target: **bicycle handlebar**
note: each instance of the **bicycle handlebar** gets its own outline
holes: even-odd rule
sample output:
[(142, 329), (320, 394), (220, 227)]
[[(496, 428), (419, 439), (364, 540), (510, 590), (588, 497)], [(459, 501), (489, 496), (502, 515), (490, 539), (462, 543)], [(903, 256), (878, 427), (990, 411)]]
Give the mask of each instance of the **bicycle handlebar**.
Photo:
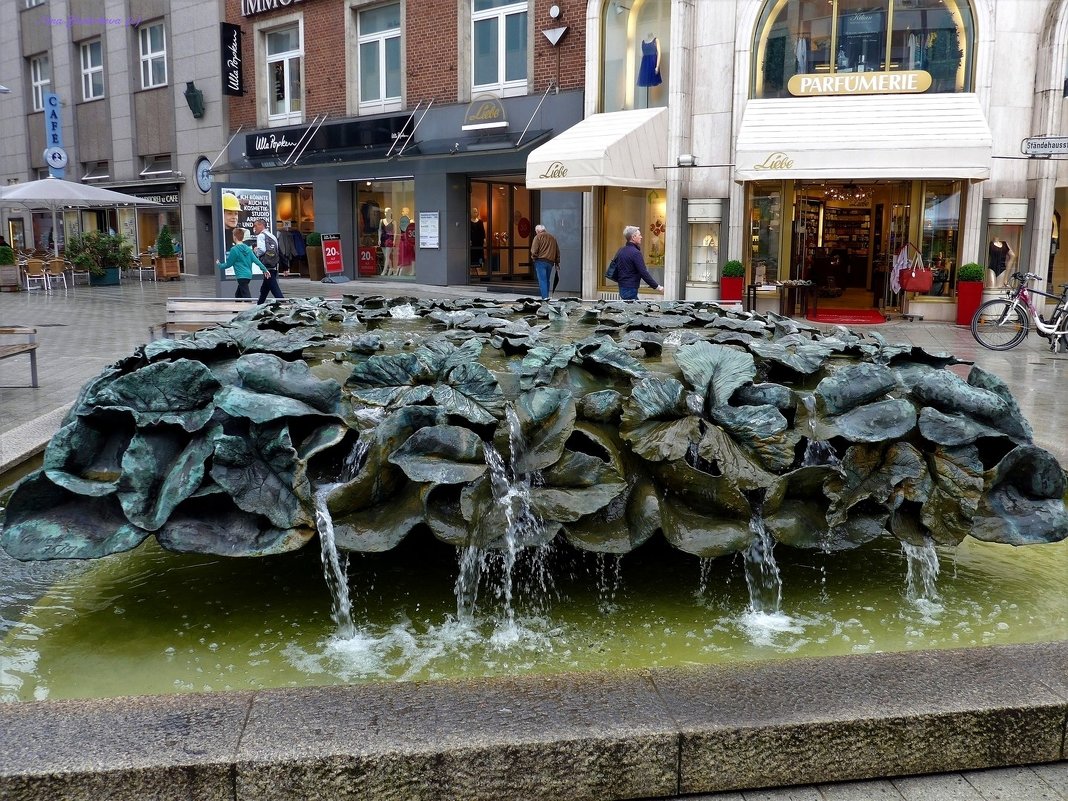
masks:
[(1040, 280), (1040, 276), (1036, 274), (1029, 272), (1025, 274), (1023, 273), (1017, 272), (1012, 275), (1012, 279), (1022, 283), (1033, 280)]

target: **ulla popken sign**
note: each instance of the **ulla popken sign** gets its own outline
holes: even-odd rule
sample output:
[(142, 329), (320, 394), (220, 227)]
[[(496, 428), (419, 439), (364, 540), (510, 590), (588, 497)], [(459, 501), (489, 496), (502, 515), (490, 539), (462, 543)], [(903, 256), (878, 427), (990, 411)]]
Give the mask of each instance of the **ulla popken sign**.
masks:
[(222, 94), (232, 96), (244, 96), (244, 86), (242, 64), (241, 39), (242, 33), (240, 26), (228, 23), (221, 23), (221, 54), (223, 86)]

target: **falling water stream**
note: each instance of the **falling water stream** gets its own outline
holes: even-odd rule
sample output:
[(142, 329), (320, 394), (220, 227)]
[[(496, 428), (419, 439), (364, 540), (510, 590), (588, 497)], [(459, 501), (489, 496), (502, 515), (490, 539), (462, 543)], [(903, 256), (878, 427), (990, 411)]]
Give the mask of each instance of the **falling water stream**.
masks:
[(807, 411), (808, 439), (802, 461), (804, 467), (819, 465), (839, 465), (840, 461), (832, 446), (825, 440), (821, 440), (816, 436), (815, 423), (815, 397), (809, 394), (803, 394), (802, 399)]
[(316, 521), (320, 543), (324, 577), (332, 600), (332, 617), (339, 637), (350, 638), (356, 634), (356, 628), (352, 619), (352, 611), (348, 583), (348, 554), (340, 555), (336, 547), (332, 518), (327, 507), (327, 496), (338, 484), (330, 484), (318, 488), (315, 494)]
[(760, 505), (754, 503), (754, 509), (750, 522), (750, 530), (753, 535), (753, 540), (743, 553), (746, 581), (750, 596), (750, 607), (753, 612), (772, 616), (780, 611), (782, 596), (782, 581), (779, 569), (774, 556), (774, 541), (765, 526)]

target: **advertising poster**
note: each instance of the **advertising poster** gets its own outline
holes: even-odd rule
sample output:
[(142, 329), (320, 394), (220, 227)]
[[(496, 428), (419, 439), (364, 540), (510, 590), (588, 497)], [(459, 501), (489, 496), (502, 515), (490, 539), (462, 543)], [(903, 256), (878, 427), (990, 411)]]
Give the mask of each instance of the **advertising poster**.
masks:
[(324, 272), (329, 275), (342, 273), (343, 269), (341, 238), (340, 234), (323, 234), (321, 243), (324, 263)]
[[(272, 190), (268, 189), (231, 187), (221, 187), (219, 205), (219, 215), (222, 224), (217, 228), (222, 232), (221, 253), (225, 255), (233, 244), (233, 230), (239, 227), (245, 229), (245, 242), (251, 246), (253, 237), (253, 224), (256, 219), (264, 219), (269, 230), (274, 231), (273, 222)], [(225, 270), (224, 280), (233, 278), (233, 269)], [(261, 274), (259, 267), (253, 264), (253, 275)]]

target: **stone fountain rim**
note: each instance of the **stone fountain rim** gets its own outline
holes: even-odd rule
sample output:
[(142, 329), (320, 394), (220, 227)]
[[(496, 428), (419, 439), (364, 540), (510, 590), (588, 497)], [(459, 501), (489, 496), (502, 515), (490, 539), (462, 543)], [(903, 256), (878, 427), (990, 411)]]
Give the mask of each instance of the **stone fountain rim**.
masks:
[(171, 798), (247, 799), (352, 797), (405, 798), (419, 786), (433, 798), (567, 797), (595, 799), (670, 797), (683, 794), (1034, 764), (1064, 759), (1068, 714), (1068, 642), (777, 660), (729, 665), (611, 671), (97, 699), (0, 704), (0, 728), (7, 734), (0, 750), (0, 796), (26, 799), (99, 797), (102, 789), (110, 799)]

